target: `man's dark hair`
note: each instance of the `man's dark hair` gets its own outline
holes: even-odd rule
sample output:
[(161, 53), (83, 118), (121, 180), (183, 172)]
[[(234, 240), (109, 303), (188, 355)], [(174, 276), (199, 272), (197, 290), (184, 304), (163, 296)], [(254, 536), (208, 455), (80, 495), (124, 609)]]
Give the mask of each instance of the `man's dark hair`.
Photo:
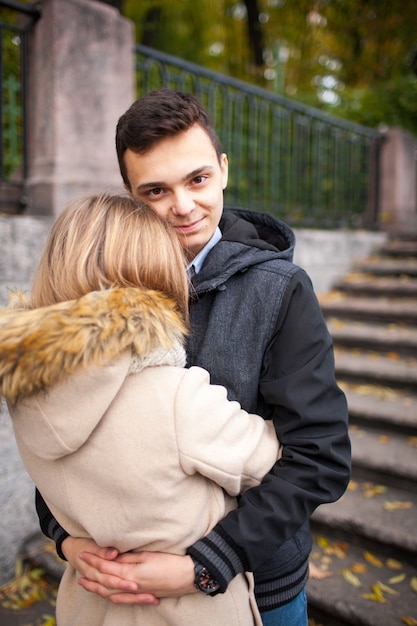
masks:
[(207, 111), (194, 95), (164, 88), (146, 94), (137, 100), (136, 100), (120, 118), (116, 128), (116, 148), (120, 171), (125, 184), (129, 190), (130, 186), (124, 160), (124, 155), (127, 149), (139, 154), (144, 154), (164, 138), (177, 135), (197, 124), (206, 131), (214, 147), (219, 160), (222, 152), (222, 147), (213, 122)]

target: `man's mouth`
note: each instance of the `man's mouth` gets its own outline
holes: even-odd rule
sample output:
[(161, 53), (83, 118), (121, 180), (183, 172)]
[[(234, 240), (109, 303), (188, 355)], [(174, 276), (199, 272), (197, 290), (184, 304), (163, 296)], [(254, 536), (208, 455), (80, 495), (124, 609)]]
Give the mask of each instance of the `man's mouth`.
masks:
[(202, 223), (204, 218), (203, 217), (199, 219), (189, 223), (183, 224), (175, 224), (173, 225), (175, 229), (183, 234), (188, 234), (193, 232), (199, 229)]

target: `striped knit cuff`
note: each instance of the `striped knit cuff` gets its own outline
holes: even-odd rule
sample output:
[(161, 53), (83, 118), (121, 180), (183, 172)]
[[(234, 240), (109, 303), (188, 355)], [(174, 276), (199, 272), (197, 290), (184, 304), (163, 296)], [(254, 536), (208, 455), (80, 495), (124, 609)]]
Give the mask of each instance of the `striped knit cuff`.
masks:
[(210, 573), (216, 580), (219, 583), (221, 592), (225, 592), (230, 581), (240, 572), (247, 571), (248, 567), (243, 551), (233, 541), (229, 536), (222, 532), (221, 528), (218, 527), (213, 530), (205, 537), (197, 542), (187, 549), (187, 553), (196, 560), (206, 566)]
[(48, 525), (48, 530), (47, 535), (55, 542), (56, 546), (56, 550), (59, 557), (63, 560), (67, 560), (65, 556), (62, 551), (62, 543), (69, 535), (58, 523), (51, 515)]
[(255, 578), (255, 596), (258, 607), (261, 612), (273, 610), (291, 601), (300, 593), (307, 583), (309, 570), (308, 572), (309, 561), (307, 560), (298, 567), (291, 571), (283, 575), (271, 575), (267, 578), (263, 575), (261, 580)]

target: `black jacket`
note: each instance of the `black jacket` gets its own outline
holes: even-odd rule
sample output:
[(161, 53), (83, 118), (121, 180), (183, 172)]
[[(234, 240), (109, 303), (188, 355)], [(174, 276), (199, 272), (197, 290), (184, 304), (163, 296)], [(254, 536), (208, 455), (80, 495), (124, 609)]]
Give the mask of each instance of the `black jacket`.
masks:
[(195, 292), (190, 309), (192, 330), (187, 350), (189, 363), (203, 366), (211, 373), (211, 381), (228, 387), (229, 398), (238, 400), (245, 409), (273, 419), (279, 439), (284, 446), (283, 456), (260, 486), (241, 496), (239, 508), (221, 521), (209, 535), (189, 548), (188, 553), (206, 565), (224, 589), (237, 571), (254, 570), (258, 605), (261, 610), (269, 610), (294, 599), (307, 580), (311, 541), (308, 519), (318, 505), (338, 499), (346, 489), (350, 474), (350, 448), (346, 399), (335, 381), (332, 342), (309, 278), (303, 270), (292, 263), (294, 236), (288, 226), (269, 215), (246, 210), (227, 208), (221, 221), (222, 239), (209, 253), (200, 272), (194, 279)]

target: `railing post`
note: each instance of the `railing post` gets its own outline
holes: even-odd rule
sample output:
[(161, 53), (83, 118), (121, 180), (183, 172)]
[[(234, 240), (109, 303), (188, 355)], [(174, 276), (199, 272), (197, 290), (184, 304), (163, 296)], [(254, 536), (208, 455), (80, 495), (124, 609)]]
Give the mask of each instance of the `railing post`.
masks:
[(378, 223), (380, 211), (380, 187), (381, 165), (381, 147), (384, 140), (383, 135), (371, 139), (369, 147), (369, 161), (368, 192), (368, 199), (366, 212), (365, 212), (362, 226), (366, 229), (371, 230), (376, 230), (378, 227)]
[(383, 230), (393, 233), (417, 233), (417, 169), (416, 165), (417, 149), (417, 141), (415, 137), (400, 128), (390, 128), (385, 133), (385, 138), (381, 150), (381, 166), (379, 180), (380, 206), (379, 227)]
[(27, 185), (28, 207), (26, 213), (34, 215), (58, 215), (67, 203), (83, 194), (115, 188), (122, 190), (114, 143), (115, 128), (118, 118), (130, 106), (135, 94), (134, 49), (133, 24), (112, 7), (102, 3), (85, 0), (42, 0), (39, 5), (42, 16), (29, 36), (27, 101), (28, 125), (28, 172)]

